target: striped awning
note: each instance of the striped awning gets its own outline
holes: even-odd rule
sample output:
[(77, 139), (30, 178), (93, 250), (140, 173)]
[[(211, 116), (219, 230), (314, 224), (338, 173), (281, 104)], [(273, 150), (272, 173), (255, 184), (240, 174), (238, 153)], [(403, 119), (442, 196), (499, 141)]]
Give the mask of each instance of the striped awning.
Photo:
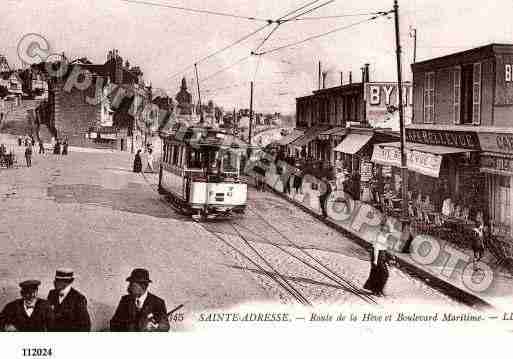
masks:
[(304, 132), (299, 130), (293, 130), (293, 131), (291, 134), (287, 135), (276, 142), (280, 145), (283, 146), (285, 146), (296, 140), (300, 137), (303, 136)]

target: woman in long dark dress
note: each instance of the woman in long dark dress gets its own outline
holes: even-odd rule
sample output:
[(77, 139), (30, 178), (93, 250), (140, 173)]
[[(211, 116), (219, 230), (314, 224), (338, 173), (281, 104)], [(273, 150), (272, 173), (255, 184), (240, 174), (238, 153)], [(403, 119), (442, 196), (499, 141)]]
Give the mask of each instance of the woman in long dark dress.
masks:
[(57, 139), (54, 147), (54, 152), (52, 153), (59, 155), (60, 153), (60, 141), (58, 140)]
[(141, 150), (138, 150), (135, 156), (134, 162), (133, 165), (133, 172), (138, 173), (140, 173), (142, 170), (142, 161), (140, 153), (141, 153)]
[(67, 140), (64, 140), (63, 144), (62, 145), (62, 155), (67, 155), (68, 153), (68, 144)]
[(389, 275), (386, 259), (386, 253), (388, 236), (390, 235), (388, 226), (385, 219), (380, 223), (380, 231), (377, 233), (376, 238), (371, 255), (371, 268), (369, 276), (363, 288), (375, 295), (382, 296), (384, 287), (388, 279)]

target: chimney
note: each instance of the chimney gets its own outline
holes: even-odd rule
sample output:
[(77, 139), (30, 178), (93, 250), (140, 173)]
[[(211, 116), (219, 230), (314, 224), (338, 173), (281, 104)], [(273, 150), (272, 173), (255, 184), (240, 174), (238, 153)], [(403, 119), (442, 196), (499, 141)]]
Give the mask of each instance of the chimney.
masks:
[(327, 72), (322, 72), (322, 88), (325, 89), (326, 87), (326, 82)]
[(349, 84), (352, 84), (352, 71), (350, 71), (349, 74)]
[(318, 88), (320, 91), (321, 87), (321, 61), (319, 61), (318, 70)]
[(369, 67), (370, 65), (371, 64), (367, 63), (363, 66), (365, 66), (365, 82), (370, 82), (370, 74)]
[(364, 83), (365, 83), (366, 76), (365, 71), (365, 67), (361, 67), (361, 74), (362, 72), (361, 78), (361, 82)]
[(343, 83), (343, 72), (340, 72), (340, 84), (342, 87)]

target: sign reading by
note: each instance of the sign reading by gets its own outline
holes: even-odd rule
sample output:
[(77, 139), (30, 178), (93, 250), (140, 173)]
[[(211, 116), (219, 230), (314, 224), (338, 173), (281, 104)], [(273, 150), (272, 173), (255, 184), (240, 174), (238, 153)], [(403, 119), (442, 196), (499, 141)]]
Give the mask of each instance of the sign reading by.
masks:
[[(427, 176), (438, 178), (442, 161), (442, 156), (440, 155), (422, 152), (414, 150), (406, 150), (407, 162), (407, 168), (412, 171), (418, 172)], [(372, 162), (397, 167), (401, 167), (401, 154), (399, 148), (390, 146), (382, 146), (378, 144), (374, 146), (372, 158)]]
[(406, 128), (406, 141), (431, 145), (437, 145), (479, 150), (480, 148), (479, 139), (476, 133), (463, 131), (442, 131), (436, 130), (412, 129)]
[(512, 74), (513, 64), (505, 64), (505, 82), (513, 82), (513, 78)]
[[(372, 127), (383, 128), (391, 128), (398, 131), (399, 123), (399, 104), (398, 87), (397, 83), (384, 83), (365, 83), (365, 90), (366, 119)], [(413, 91), (411, 83), (403, 83), (403, 111), (405, 124), (410, 124), (412, 116)]]

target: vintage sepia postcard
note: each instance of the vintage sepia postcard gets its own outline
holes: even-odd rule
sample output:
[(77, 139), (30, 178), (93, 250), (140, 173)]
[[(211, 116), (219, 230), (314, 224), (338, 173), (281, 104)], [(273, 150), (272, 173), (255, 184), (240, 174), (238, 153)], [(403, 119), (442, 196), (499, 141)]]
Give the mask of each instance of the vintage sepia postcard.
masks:
[(295, 0), (273, 1), (225, 0), (3, 0), (0, 30), (0, 358), (56, 358), (165, 357), (173, 355), (273, 356), (336, 356), (356, 350), (354, 356), (407, 355), (409, 346), (419, 355), (446, 347), (464, 356), (449, 338), (464, 337), (471, 356), (513, 331), (513, 8), (510, 1), (372, 0)]

